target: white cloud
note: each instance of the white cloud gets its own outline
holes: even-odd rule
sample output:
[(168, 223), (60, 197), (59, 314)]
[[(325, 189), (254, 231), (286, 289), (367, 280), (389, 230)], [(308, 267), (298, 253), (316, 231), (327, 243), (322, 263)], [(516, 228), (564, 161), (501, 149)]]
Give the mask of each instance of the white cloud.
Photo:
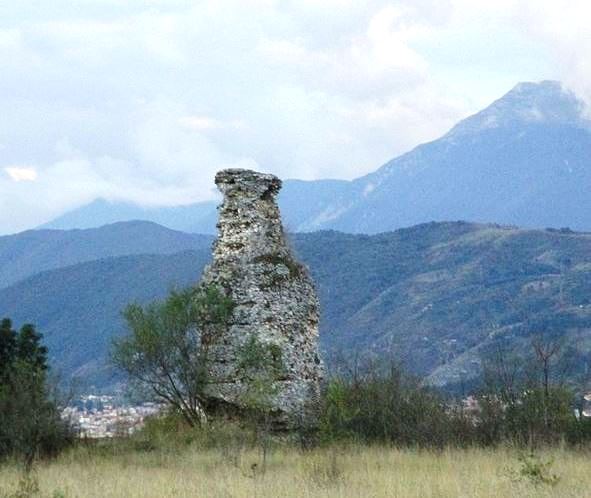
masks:
[[(453, 0), (454, 17), (447, 30), (458, 31), (460, 26), (475, 26), (480, 32), (482, 38), (488, 38), (492, 51), (496, 45), (506, 49), (506, 64), (523, 62), (523, 55), (505, 42), (508, 32), (512, 32), (535, 47), (528, 55), (527, 64), (547, 68), (545, 76), (562, 81), (591, 104), (591, 63), (588, 56), (591, 49), (591, 3), (586, 0), (499, 0), (495, 2), (475, 2), (471, 0)], [(498, 71), (504, 71), (503, 66), (499, 64)], [(502, 54), (497, 54), (502, 62)]]
[(37, 172), (34, 168), (30, 167), (20, 167), (15, 166), (11, 167), (5, 167), (4, 170), (8, 175), (14, 182), (18, 182), (27, 181), (27, 182), (36, 181), (38, 176)]
[[(239, 165), (259, 168), (290, 178), (355, 177), (370, 171), (390, 158), (445, 132), (460, 118), (497, 97), (521, 79), (561, 78), (583, 95), (591, 96), (589, 17), (591, 7), (580, 0), (500, 0), (494, 3), (474, 0), (324, 1), (229, 0), (196, 2), (188, 0), (86, 0), (56, 0), (45, 7), (32, 0), (23, 0), (0, 6), (0, 106), (0, 143), (4, 145), (0, 165), (6, 174), (0, 177), (0, 233), (29, 227), (99, 196), (148, 204), (178, 204), (213, 198), (212, 176), (220, 168)], [(7, 171), (34, 164), (36, 174)]]

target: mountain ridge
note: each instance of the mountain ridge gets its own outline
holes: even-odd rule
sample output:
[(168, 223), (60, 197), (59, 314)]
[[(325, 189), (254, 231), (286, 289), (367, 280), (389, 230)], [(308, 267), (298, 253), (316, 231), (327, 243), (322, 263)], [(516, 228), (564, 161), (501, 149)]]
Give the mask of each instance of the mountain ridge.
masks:
[(112, 256), (120, 256), (136, 254), (165, 254), (176, 253), (184, 250), (204, 247), (209, 248), (212, 238), (206, 235), (189, 234), (164, 227), (148, 221), (133, 221), (131, 222), (119, 222), (97, 228), (85, 229), (59, 230), (50, 229), (30, 230), (16, 234), (0, 237), (0, 288), (8, 286), (35, 273)]
[[(531, 228), (570, 227), (580, 231), (591, 230), (591, 201), (585, 190), (591, 183), (591, 122), (584, 117), (582, 101), (555, 81), (543, 81), (538, 83), (522, 82), (481, 111), (461, 121), (439, 139), (420, 145), (386, 163), (370, 174), (353, 180), (322, 180), (314, 181), (286, 180), (279, 201), (284, 221), (291, 231), (308, 231), (331, 229), (354, 233), (377, 233), (427, 222), (460, 219), (484, 223), (495, 222)], [(137, 217), (142, 215), (171, 227), (194, 232), (214, 233), (216, 220), (215, 201), (182, 207), (135, 211)], [(90, 208), (82, 218), (103, 221), (110, 205), (102, 203), (97, 211)], [(71, 227), (79, 209), (47, 225)], [(112, 208), (115, 213), (121, 206), (112, 203)], [(176, 215), (175, 208), (184, 215)]]

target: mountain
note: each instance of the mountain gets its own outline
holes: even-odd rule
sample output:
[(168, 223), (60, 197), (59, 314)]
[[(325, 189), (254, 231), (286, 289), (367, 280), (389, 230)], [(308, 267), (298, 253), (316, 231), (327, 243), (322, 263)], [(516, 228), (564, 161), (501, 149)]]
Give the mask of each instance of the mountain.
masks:
[[(526, 230), (497, 225), (452, 222), (427, 224), (376, 235), (347, 234), (331, 231), (292, 235), (292, 246), (302, 260), (308, 264), (318, 287), (321, 306), (321, 344), (330, 366), (341, 356), (361, 355), (391, 356), (436, 384), (468, 382), (479, 375), (479, 359), (501, 345), (520, 355), (529, 351), (531, 336), (542, 333), (564, 338), (568, 355), (582, 374), (591, 364), (591, 235), (563, 230)], [(45, 335), (55, 366), (69, 375), (75, 373), (98, 386), (107, 386), (115, 380), (106, 365), (110, 340), (124, 329), (119, 313), (128, 302), (162, 298), (170, 288), (196, 282), (211, 253), (206, 247), (194, 251), (168, 255), (110, 257), (37, 274), (0, 291), (0, 316), (12, 316), (17, 323), (34, 322)]]
[(149, 221), (176, 230), (192, 233), (214, 233), (217, 219), (217, 202), (203, 202), (185, 206), (163, 207), (142, 207), (128, 202), (112, 202), (102, 199), (98, 199), (93, 202), (75, 210), (67, 213), (39, 228), (68, 230), (74, 228), (84, 229), (95, 228), (112, 223), (139, 220)]
[(108, 257), (139, 254), (170, 254), (192, 249), (210, 248), (212, 239), (208, 236), (191, 234), (175, 231), (144, 220), (125, 223), (117, 223), (96, 229), (74, 230), (67, 231), (59, 230), (32, 230), (13, 235), (0, 237), (0, 288), (5, 287), (19, 280), (39, 272)]
[(562, 231), (523, 230), (498, 225), (459, 223), (432, 223), (373, 236), (345, 235), (335, 232), (302, 235), (302, 241), (297, 245), (319, 284), (323, 311), (323, 342), (326, 352), (337, 358), (341, 355), (390, 355), (433, 383), (441, 385), (467, 383), (480, 374), (480, 360), (502, 347), (521, 357), (531, 353), (531, 338), (539, 334), (563, 338), (575, 370), (585, 373), (591, 364), (591, 235)]
[(591, 124), (582, 117), (582, 105), (572, 94), (564, 92), (557, 82), (544, 82), (539, 84), (521, 84), (483, 111), (461, 122), (442, 138), (422, 146), (388, 163), (374, 173), (352, 182), (362, 194), (342, 208), (342, 214), (330, 224), (332, 228), (349, 231), (372, 233), (431, 220), (438, 221), (461, 219), (473, 221), (490, 221), (527, 227), (569, 227), (579, 230), (591, 230), (591, 198), (587, 193), (591, 180)]
[(209, 260), (210, 250), (195, 251), (168, 255), (140, 255), (101, 259), (38, 274), (0, 291), (2, 301), (0, 315), (9, 316), (17, 323), (33, 322), (44, 335), (44, 342), (49, 347), (52, 364), (57, 371), (67, 377), (75, 375), (88, 384), (109, 385), (115, 377), (109, 365), (108, 352), (113, 338), (125, 329), (120, 312), (131, 302), (143, 303), (165, 297), (169, 291), (177, 286), (185, 287), (197, 281), (204, 265)]
[[(495, 222), (532, 228), (567, 227), (577, 230), (591, 230), (591, 197), (587, 194), (591, 179), (591, 122), (585, 118), (583, 103), (557, 82), (545, 81), (538, 83), (521, 83), (484, 110), (462, 121), (440, 139), (423, 145), (387, 163), (373, 173), (352, 181), (325, 180), (308, 181), (286, 180), (279, 200), (285, 223), (294, 232), (334, 229), (351, 233), (377, 233), (431, 221), (466, 220), (477, 222)], [(106, 222), (134, 218), (156, 221), (173, 228), (212, 234), (215, 230), (214, 202), (183, 207), (145, 210), (125, 205), (98, 202), (68, 214), (48, 226), (64, 228), (97, 226)]]
[[(147, 208), (124, 202), (112, 202), (102, 199), (97, 199), (92, 203), (67, 213), (39, 228), (65, 230), (77, 228), (94, 228), (109, 224), (134, 220), (144, 220), (153, 222), (171, 229), (192, 233), (215, 234), (218, 214), (216, 202), (205, 202), (173, 207)], [(331, 221), (338, 213), (332, 211), (332, 207), (342, 204), (352, 193), (351, 182), (339, 180), (324, 180), (314, 181), (286, 180), (280, 195), (281, 212), (285, 213), (284, 223), (290, 231), (299, 231), (313, 229)]]

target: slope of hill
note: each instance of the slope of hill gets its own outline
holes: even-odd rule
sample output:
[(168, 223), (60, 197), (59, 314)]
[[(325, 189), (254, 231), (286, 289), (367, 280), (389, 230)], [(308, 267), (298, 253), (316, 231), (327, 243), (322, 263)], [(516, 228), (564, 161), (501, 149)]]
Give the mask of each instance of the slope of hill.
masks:
[[(332, 231), (294, 235), (292, 242), (298, 254), (309, 266), (318, 286), (322, 309), (321, 328), (322, 347), (330, 361), (340, 355), (362, 354), (389, 355), (404, 362), (418, 374), (430, 376), (432, 382), (443, 384), (469, 380), (478, 374), (480, 357), (500, 345), (506, 345), (517, 354), (527, 352), (531, 336), (544, 331), (562, 337), (572, 350), (568, 353), (581, 371), (590, 366), (591, 334), (591, 235), (562, 231), (521, 230), (507, 227), (457, 223), (432, 223), (373, 236), (345, 234)], [(0, 291), (0, 316), (13, 316), (17, 322), (32, 321), (45, 333), (55, 364), (69, 374), (74, 372), (97, 384), (106, 385), (110, 382), (105, 366), (110, 339), (122, 330), (120, 312), (126, 303), (160, 298), (173, 286), (184, 286), (196, 281), (211, 253), (208, 248), (174, 255), (134, 256), (105, 259), (42, 273)]]
[[(334, 229), (352, 233), (376, 233), (427, 222), (463, 219), (478, 222), (497, 222), (533, 228), (568, 227), (578, 230), (591, 230), (591, 198), (588, 194), (591, 178), (591, 122), (584, 118), (583, 105), (573, 94), (563, 90), (559, 82), (546, 81), (539, 83), (522, 83), (482, 111), (460, 122), (442, 138), (421, 146), (389, 162), (373, 173), (353, 181), (286, 181), (279, 200), (286, 225), (295, 232)], [(113, 205), (98, 202), (62, 217), (48, 226), (67, 228), (93, 226), (117, 219), (129, 219), (131, 208), (134, 217), (153, 220), (174, 228), (206, 233), (215, 232), (215, 212), (213, 203), (196, 204), (182, 208), (141, 209), (119, 204)]]
[(350, 203), (340, 216), (331, 223), (331, 227), (341, 230), (372, 233), (431, 220), (442, 221), (461, 218), (473, 221), (491, 221), (527, 227), (570, 227), (577, 230), (591, 230), (591, 197), (586, 194), (591, 181), (591, 123), (582, 118), (582, 104), (571, 94), (563, 93), (558, 83), (545, 82), (538, 84), (521, 84), (482, 112), (461, 122), (442, 138), (419, 147), (387, 164), (374, 173), (354, 182), (363, 194)]
[(67, 213), (39, 228), (66, 230), (75, 228), (82, 229), (96, 228), (101, 226), (118, 222), (125, 222), (139, 220), (149, 221), (176, 230), (192, 233), (214, 233), (217, 219), (217, 202), (205, 202), (182, 206), (155, 208), (157, 207), (147, 208), (124, 202), (110, 202), (103, 199), (98, 199), (93, 202), (75, 210)]
[(310, 266), (319, 285), (323, 311), (322, 332), (323, 343), (328, 353), (390, 355), (437, 384), (468, 382), (480, 372), (480, 359), (502, 346), (518, 355), (531, 354), (531, 338), (541, 333), (554, 337), (563, 337), (575, 368), (580, 373), (591, 365), (591, 235), (556, 231), (523, 230), (495, 225), (477, 225), (465, 223), (431, 223), (393, 232), (371, 236), (345, 235), (335, 232), (302, 235), (297, 246), (303, 258)]
[(211, 237), (174, 231), (150, 222), (136, 221), (125, 223), (117, 223), (96, 229), (63, 231), (59, 230), (47, 230), (27, 231), (14, 235), (0, 237), (0, 288), (5, 287), (19, 280), (39, 272), (108, 257), (138, 254), (170, 254), (191, 249), (210, 248)]
[(53, 366), (66, 376), (75, 375), (83, 381), (100, 385), (110, 384), (113, 378), (113, 372), (109, 365), (108, 352), (113, 338), (124, 329), (121, 312), (129, 302), (145, 302), (163, 297), (176, 286), (186, 287), (197, 280), (203, 267), (209, 258), (210, 250), (203, 249), (170, 255), (137, 255), (102, 259), (41, 273), (22, 281), (7, 289), (0, 290), (1, 300), (0, 315), (13, 317), (16, 323), (33, 322), (44, 335), (44, 341), (49, 348)]

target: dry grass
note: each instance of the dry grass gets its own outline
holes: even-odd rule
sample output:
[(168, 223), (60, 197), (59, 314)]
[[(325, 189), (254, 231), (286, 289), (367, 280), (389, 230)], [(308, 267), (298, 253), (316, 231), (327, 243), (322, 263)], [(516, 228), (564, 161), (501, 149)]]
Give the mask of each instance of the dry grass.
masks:
[[(402, 497), (406, 498), (451, 497), (483, 498), (488, 497), (591, 497), (591, 461), (586, 453), (558, 449), (544, 452), (541, 458), (555, 460), (551, 470), (560, 477), (555, 486), (545, 484), (535, 485), (527, 480), (516, 480), (510, 469), (519, 469), (518, 452), (511, 450), (447, 450), (439, 452), (376, 448), (320, 449), (304, 453), (288, 448), (276, 449), (269, 457), (266, 472), (262, 472), (259, 454), (254, 450), (242, 452), (198, 449), (190, 447), (178, 452), (165, 451), (133, 452), (107, 455), (81, 448), (72, 451), (54, 462), (40, 465), (36, 472), (42, 494), (31, 496), (93, 498), (124, 497), (229, 497)], [(8, 495), (16, 489), (20, 474), (15, 467), (5, 466), (0, 469), (0, 496)]]

